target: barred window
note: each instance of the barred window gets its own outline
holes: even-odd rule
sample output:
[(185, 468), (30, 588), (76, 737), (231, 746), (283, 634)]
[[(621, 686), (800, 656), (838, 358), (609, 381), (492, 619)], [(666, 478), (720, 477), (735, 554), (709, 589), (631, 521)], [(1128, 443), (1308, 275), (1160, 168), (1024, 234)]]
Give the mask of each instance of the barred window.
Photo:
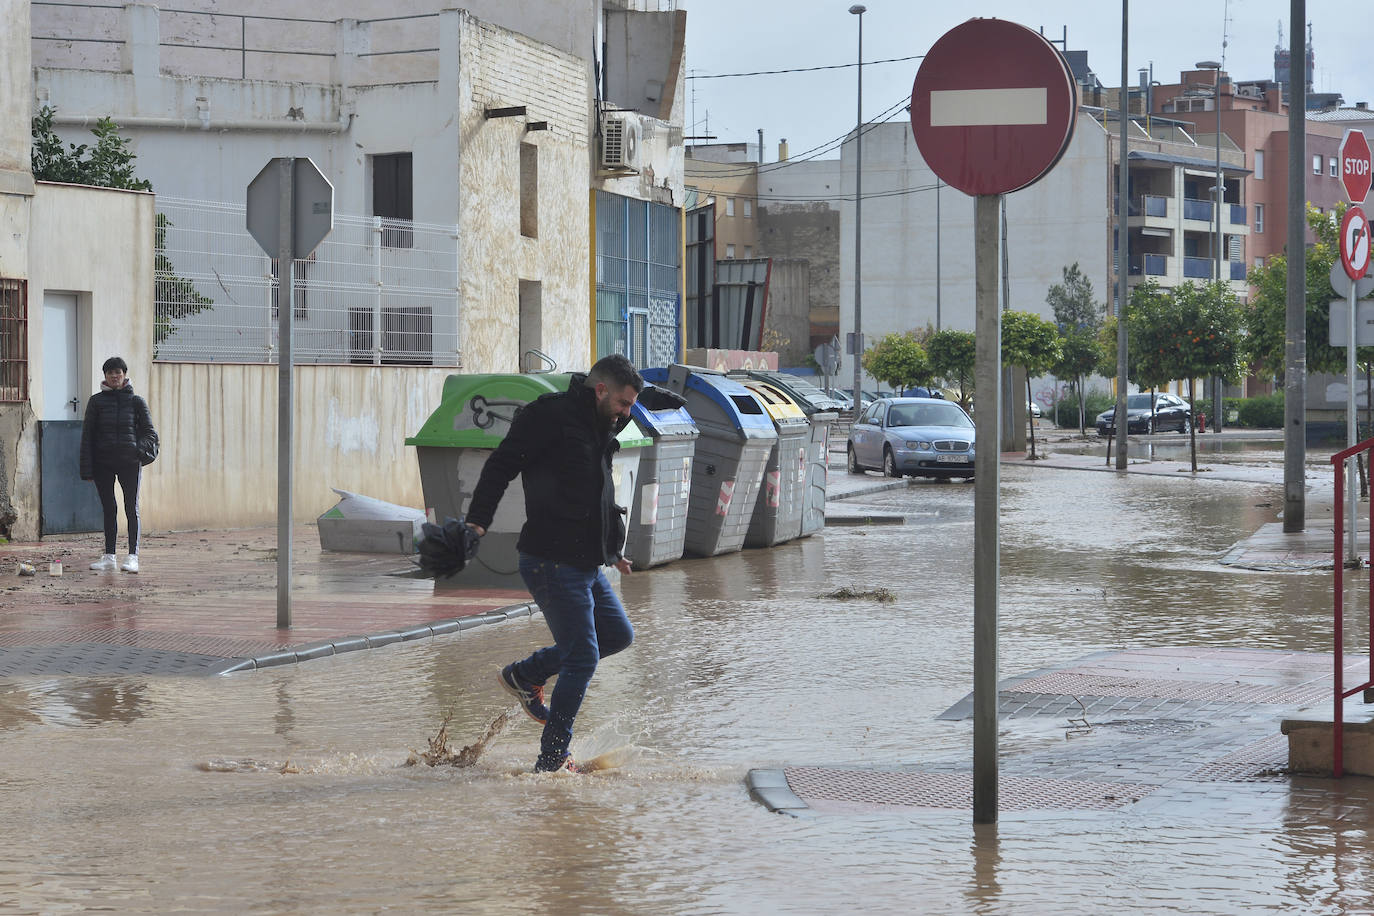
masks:
[(0, 278), (0, 402), (26, 402), (29, 397), (28, 335), (27, 320), (27, 280)]

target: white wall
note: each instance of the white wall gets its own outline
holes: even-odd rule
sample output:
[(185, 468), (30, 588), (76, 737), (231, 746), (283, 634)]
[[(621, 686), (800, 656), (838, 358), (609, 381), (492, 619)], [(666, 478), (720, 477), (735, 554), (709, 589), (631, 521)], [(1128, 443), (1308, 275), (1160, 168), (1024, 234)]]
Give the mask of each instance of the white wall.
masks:
[[(998, 254), (973, 251), (973, 198), (945, 186), (939, 192), (939, 218), (937, 224), (936, 179), (921, 156), (905, 121), (875, 126), (863, 135), (862, 324), (869, 346), (888, 333), (918, 329), (936, 323), (936, 264), (937, 232), (940, 255), (940, 327), (974, 330), (974, 259)], [(1062, 281), (1062, 268), (1076, 262), (1090, 279), (1107, 275), (1110, 165), (1105, 134), (1081, 119), (1067, 151), (1055, 169), (1033, 186), (1007, 196), (1010, 308), (1053, 318), (1045, 297), (1050, 286)], [(842, 150), (843, 175), (840, 264), (840, 335), (853, 330), (855, 145), (851, 136)], [(852, 379), (852, 357), (845, 357), (839, 376)], [(1094, 294), (1105, 302), (1111, 293), (1094, 282)]]
[[(163, 444), (159, 458), (145, 473), (141, 499), (142, 514), (149, 531), (270, 525), (277, 516), (277, 367), (260, 365), (155, 363), (144, 392)], [(294, 373), (294, 432), (293, 505), (296, 521), (311, 521), (339, 500), (332, 486), (419, 509), (423, 504), (415, 449), (404, 445), (440, 403), (443, 381), (454, 370), (428, 367), (299, 366)]]

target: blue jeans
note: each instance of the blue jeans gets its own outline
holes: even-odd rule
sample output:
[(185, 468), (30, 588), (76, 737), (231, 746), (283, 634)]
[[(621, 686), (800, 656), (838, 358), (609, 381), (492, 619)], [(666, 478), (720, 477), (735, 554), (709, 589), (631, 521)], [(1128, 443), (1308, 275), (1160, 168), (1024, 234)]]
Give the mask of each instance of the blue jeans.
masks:
[(549, 716), (542, 735), (539, 767), (557, 767), (566, 755), (572, 735), (573, 724), (599, 659), (620, 652), (633, 642), (633, 627), (601, 568), (584, 569), (520, 553), (519, 570), (525, 584), (537, 602), (556, 643), (541, 649), (515, 664), (515, 674), (526, 683), (541, 685), (554, 676), (558, 676), (549, 701)]

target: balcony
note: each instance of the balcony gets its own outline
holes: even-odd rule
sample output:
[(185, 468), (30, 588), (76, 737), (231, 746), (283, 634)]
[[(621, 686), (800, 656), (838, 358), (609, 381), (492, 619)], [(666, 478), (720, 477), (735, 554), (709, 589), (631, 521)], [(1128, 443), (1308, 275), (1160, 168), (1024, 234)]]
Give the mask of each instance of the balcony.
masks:
[(1153, 196), (1148, 195), (1143, 197), (1143, 205), (1144, 215), (1148, 217), (1167, 217), (1169, 199), (1165, 197)]
[(1165, 276), (1167, 272), (1168, 256), (1160, 254), (1144, 254), (1135, 256), (1130, 259), (1130, 276)]
[(1185, 257), (1183, 275), (1186, 279), (1193, 279), (1212, 280), (1213, 262), (1212, 258)]
[(1230, 221), (1232, 225), (1238, 225), (1243, 226), (1248, 225), (1247, 218), (1247, 207), (1242, 205), (1230, 204)]
[(1231, 280), (1236, 281), (1243, 281), (1247, 279), (1247, 264), (1243, 261), (1228, 261), (1230, 269), (1229, 275)]
[(1211, 223), (1213, 216), (1213, 209), (1212, 204), (1209, 200), (1189, 199), (1185, 198), (1183, 202), (1183, 215), (1185, 220), (1196, 220)]

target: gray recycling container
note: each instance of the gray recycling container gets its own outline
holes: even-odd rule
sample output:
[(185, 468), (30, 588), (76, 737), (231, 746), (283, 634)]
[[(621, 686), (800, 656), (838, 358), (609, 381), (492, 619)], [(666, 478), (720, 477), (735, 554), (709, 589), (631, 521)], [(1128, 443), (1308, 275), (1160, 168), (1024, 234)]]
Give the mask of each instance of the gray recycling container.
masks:
[(807, 452), (810, 436), (810, 425), (805, 415), (789, 396), (779, 388), (767, 382), (748, 378), (740, 380), (763, 405), (775, 427), (777, 439), (770, 452), (762, 486), (758, 495), (745, 543), (746, 547), (769, 547), (797, 538), (800, 534), (807, 473)]
[(680, 394), (687, 400), (687, 409), (700, 432), (693, 462), (684, 553), (696, 556), (710, 556), (741, 550), (748, 531), (767, 461), (777, 436), (774, 425), (763, 405), (747, 388), (718, 370), (676, 364), (642, 371), (645, 380)]
[(766, 370), (733, 370), (728, 374), (734, 377), (755, 379), (769, 383), (785, 392), (807, 417), (810, 425), (810, 435), (807, 451), (807, 468), (802, 511), (800, 536), (805, 537), (824, 528), (829, 456), (829, 437), (840, 412), (845, 409), (845, 403), (799, 376)]
[(643, 393), (632, 409), (632, 418), (650, 441), (640, 452), (638, 487), (630, 504), (626, 553), (635, 569), (645, 569), (682, 558), (685, 548), (692, 467), (699, 431), (686, 407), (678, 405), (653, 407), (646, 403)]

